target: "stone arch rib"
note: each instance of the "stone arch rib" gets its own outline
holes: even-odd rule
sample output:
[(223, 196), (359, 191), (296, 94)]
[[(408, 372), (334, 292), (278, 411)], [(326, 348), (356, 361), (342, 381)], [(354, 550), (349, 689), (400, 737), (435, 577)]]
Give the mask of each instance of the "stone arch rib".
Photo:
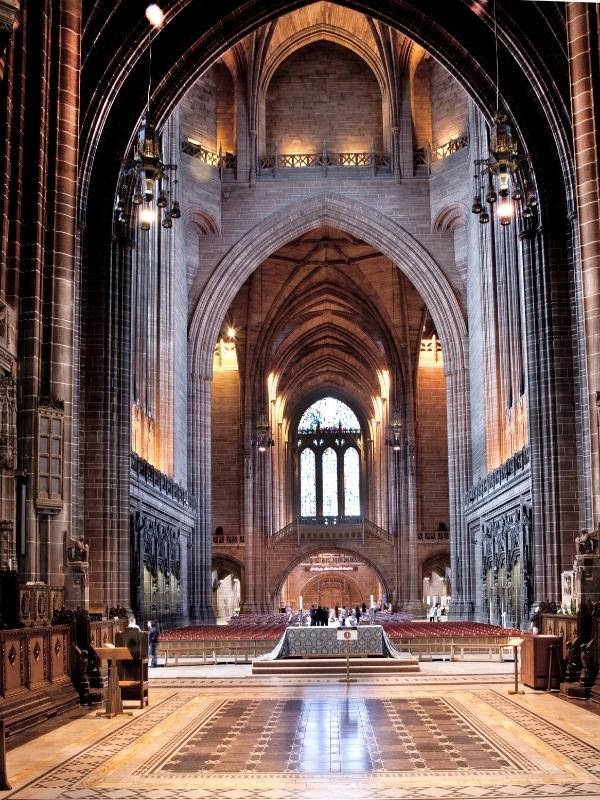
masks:
[(444, 345), (446, 373), (466, 367), (466, 325), (458, 302), (440, 267), (426, 250), (397, 223), (362, 204), (347, 200), (332, 193), (325, 193), (316, 197), (289, 205), (263, 220), (237, 242), (223, 258), (210, 277), (197, 303), (190, 326), (191, 370), (193, 374), (211, 377), (214, 344), (224, 316), (240, 287), (264, 259), (285, 244), (324, 223), (353, 234), (376, 247), (402, 270), (425, 300)]

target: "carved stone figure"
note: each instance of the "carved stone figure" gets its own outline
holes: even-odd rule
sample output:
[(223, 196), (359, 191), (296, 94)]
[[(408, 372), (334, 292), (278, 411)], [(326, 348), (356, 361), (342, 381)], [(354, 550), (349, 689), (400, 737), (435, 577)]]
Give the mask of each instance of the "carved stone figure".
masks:
[(565, 675), (565, 682), (575, 682), (578, 680), (582, 665), (581, 660), (581, 641), (579, 637), (566, 641), (566, 659), (567, 661)]
[(576, 537), (575, 542), (578, 555), (595, 555), (598, 551), (598, 528), (594, 531), (590, 532), (585, 529), (582, 529), (580, 535)]

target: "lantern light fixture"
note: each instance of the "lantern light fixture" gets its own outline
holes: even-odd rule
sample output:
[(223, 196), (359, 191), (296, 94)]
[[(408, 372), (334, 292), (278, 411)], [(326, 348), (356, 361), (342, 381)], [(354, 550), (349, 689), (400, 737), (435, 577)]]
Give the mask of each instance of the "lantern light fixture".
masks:
[(261, 412), (258, 417), (257, 424), (255, 428), (253, 437), (251, 441), (251, 446), (256, 448), (260, 453), (264, 453), (268, 448), (273, 447), (275, 443), (272, 437), (271, 428), (268, 421), (267, 415), (265, 412)]
[(390, 422), (387, 429), (387, 437), (384, 443), (394, 451), (397, 452), (401, 450), (402, 444), (402, 423), (400, 414), (398, 410), (394, 410), (391, 415)]
[[(121, 172), (121, 187), (115, 203), (115, 218), (118, 223), (125, 224), (131, 219), (128, 207), (136, 214), (140, 228), (147, 232), (159, 218), (164, 229), (172, 228), (172, 220), (181, 218), (181, 210), (178, 196), (177, 165), (164, 162), (161, 145), (150, 103), (152, 76), (152, 35), (150, 31), (148, 45), (148, 83), (146, 107), (141, 122), (134, 148), (133, 158), (123, 164)], [(157, 4), (147, 6), (146, 16), (153, 28), (160, 28), (164, 14)]]
[(490, 210), (497, 203), (497, 216), (502, 225), (509, 225), (518, 212), (523, 219), (531, 219), (537, 206), (537, 197), (531, 181), (529, 166), (530, 156), (519, 151), (518, 142), (512, 123), (505, 112), (497, 111), (494, 118), (494, 124), (491, 131), (488, 157), (475, 160), (472, 212), (479, 216), (480, 223), (485, 224), (490, 221)]
[(151, 26), (155, 28), (161, 28), (164, 22), (164, 13), (158, 4), (153, 3), (148, 5), (145, 11), (145, 15), (147, 19)]
[[(490, 134), (488, 153), (486, 157), (474, 161), (475, 168), (472, 212), (479, 216), (479, 221), (483, 224), (489, 223), (494, 204), (498, 202), (497, 213), (500, 224), (504, 226), (509, 225), (514, 216), (519, 212), (522, 219), (531, 220), (537, 206), (537, 199), (530, 171), (530, 155), (521, 152), (513, 124), (506, 112), (500, 109), (498, 35), (496, 9), (496, 0), (493, 0), (493, 26), (496, 72), (496, 109)], [(485, 205), (482, 200), (485, 196)]]

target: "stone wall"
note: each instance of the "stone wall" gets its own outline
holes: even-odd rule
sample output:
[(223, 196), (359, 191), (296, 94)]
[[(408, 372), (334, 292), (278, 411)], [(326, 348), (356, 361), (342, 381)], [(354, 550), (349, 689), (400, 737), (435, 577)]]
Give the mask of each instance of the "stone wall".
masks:
[(438, 62), (432, 59), (430, 76), (431, 86), (431, 115), (432, 135), (431, 142), (433, 150), (445, 144), (452, 139), (464, 134), (467, 130), (467, 120), (468, 96), (462, 87), (450, 73)]
[(213, 534), (219, 526), (225, 535), (238, 535), (241, 530), (241, 502), (243, 473), (242, 469), (240, 433), (240, 380), (238, 371), (214, 369), (212, 387), (212, 443), (211, 447), (213, 480), (212, 489), (212, 516)]
[(437, 531), (440, 522), (449, 528), (447, 430), (446, 407), (446, 391), (443, 364), (421, 365), (418, 370), (417, 387), (417, 400), (418, 440), (417, 455), (417, 487), (419, 502), (419, 513), (420, 529), (424, 531)]
[(271, 154), (277, 149), (279, 153), (321, 153), (324, 142), (328, 150), (340, 152), (370, 152), (374, 141), (377, 152), (382, 150), (382, 120), (381, 93), (375, 76), (364, 62), (349, 50), (328, 42), (320, 42), (306, 46), (286, 59), (273, 76), (267, 93), (266, 108), (266, 153)]
[(218, 145), (217, 140), (217, 67), (212, 67), (190, 89), (179, 104), (179, 114), (182, 137), (187, 138), (193, 138), (209, 150), (216, 151)]

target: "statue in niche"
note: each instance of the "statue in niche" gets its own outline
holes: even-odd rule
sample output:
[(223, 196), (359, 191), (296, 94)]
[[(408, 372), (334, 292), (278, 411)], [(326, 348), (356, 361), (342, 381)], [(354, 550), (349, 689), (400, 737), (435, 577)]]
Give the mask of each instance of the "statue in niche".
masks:
[(598, 551), (598, 535), (599, 537), (598, 529), (600, 526), (600, 522), (595, 531), (589, 532), (586, 528), (582, 529), (580, 535), (576, 537), (575, 542), (577, 553), (577, 555), (596, 555)]
[(73, 544), (69, 545), (68, 552), (68, 559), (71, 564), (78, 563), (87, 563), (89, 559), (89, 545), (85, 543), (82, 534), (76, 540), (70, 539)]
[[(66, 549), (67, 558), (66, 560), (71, 572), (73, 581), (73, 588), (76, 592), (74, 599), (79, 604), (87, 606), (89, 599), (89, 546), (84, 540), (83, 536), (81, 535), (74, 539), (69, 539), (70, 543)], [(68, 532), (65, 531), (65, 539)]]

